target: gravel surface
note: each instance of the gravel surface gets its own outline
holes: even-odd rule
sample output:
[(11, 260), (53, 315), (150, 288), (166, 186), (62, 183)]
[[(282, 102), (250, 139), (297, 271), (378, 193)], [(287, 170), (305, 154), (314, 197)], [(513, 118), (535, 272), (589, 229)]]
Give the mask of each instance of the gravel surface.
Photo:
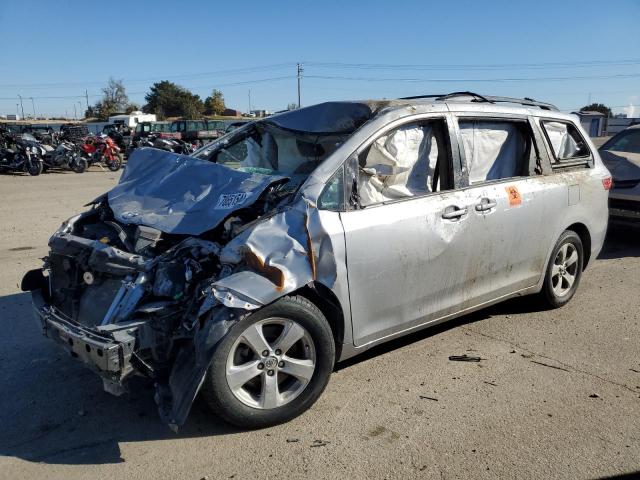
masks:
[[(83, 209), (83, 205), (117, 183), (118, 173), (91, 171), (84, 174), (52, 173), (33, 178), (19, 175), (0, 175), (0, 366), (0, 478), (68, 479), (103, 478), (115, 479), (324, 478), (452, 478), (587, 479), (640, 472), (640, 232), (621, 228), (610, 233), (603, 254), (588, 267), (575, 298), (562, 310), (540, 311), (530, 299), (514, 300), (382, 346), (338, 366), (323, 396), (309, 412), (285, 425), (257, 431), (240, 431), (221, 422), (198, 400), (185, 427), (176, 435), (159, 422), (150, 385), (141, 380), (132, 385), (131, 393), (117, 398), (103, 392), (100, 379), (42, 336), (31, 316), (29, 295), (18, 291), (23, 272), (39, 266), (48, 238), (64, 219)], [(448, 361), (455, 353), (481, 356), (480, 363)]]

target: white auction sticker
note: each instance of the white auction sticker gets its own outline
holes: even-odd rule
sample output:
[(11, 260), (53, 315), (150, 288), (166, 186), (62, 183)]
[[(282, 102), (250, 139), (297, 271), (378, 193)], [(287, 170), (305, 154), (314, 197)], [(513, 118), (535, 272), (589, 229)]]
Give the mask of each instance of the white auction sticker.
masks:
[(214, 209), (229, 209), (241, 204), (245, 201), (248, 195), (247, 193), (239, 192), (241, 193), (228, 194), (224, 194), (220, 196), (218, 201)]

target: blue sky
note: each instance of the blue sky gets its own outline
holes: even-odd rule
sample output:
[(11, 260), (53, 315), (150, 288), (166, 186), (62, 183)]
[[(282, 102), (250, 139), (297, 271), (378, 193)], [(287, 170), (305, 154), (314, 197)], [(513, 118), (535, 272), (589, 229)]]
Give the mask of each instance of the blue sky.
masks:
[(123, 79), (132, 100), (144, 104), (144, 93), (154, 81), (170, 79), (205, 97), (214, 88), (222, 89), (228, 106), (246, 110), (250, 88), (252, 107), (277, 110), (296, 100), (296, 62), (303, 62), (302, 103), (307, 105), (330, 99), (383, 98), (466, 90), (495, 95), (526, 96), (555, 103), (564, 111), (580, 107), (590, 99), (618, 107), (640, 103), (640, 0), (594, 1), (590, 0), (520, 1), (327, 1), (213, 2), (209, 1), (97, 2), (2, 0), (0, 8), (0, 113), (15, 113), (18, 93), (23, 97), (25, 113), (32, 113), (32, 96), (38, 114), (73, 114), (73, 106), (85, 108), (84, 91), (88, 90), (90, 103), (99, 99), (100, 89), (110, 76)]

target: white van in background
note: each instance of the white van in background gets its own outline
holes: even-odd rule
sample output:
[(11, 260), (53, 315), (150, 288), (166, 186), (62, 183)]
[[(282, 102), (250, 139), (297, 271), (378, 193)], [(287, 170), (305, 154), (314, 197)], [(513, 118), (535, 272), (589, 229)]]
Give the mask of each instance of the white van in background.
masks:
[(128, 114), (120, 114), (108, 117), (108, 123), (118, 124), (122, 124), (134, 129), (138, 123), (144, 121), (153, 122), (157, 121), (156, 114), (146, 114), (141, 111), (135, 111)]

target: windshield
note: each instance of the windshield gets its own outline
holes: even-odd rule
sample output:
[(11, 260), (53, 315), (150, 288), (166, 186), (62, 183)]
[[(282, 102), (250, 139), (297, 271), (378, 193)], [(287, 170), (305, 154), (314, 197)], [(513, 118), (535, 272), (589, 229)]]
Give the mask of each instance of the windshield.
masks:
[(603, 148), (605, 150), (630, 153), (640, 153), (640, 128), (634, 129), (621, 132), (619, 135), (611, 139)]
[[(284, 130), (267, 123), (259, 123), (252, 126), (222, 148), (220, 141), (209, 144), (195, 152), (192, 156), (214, 162), (235, 170), (268, 175), (276, 175), (288, 177), (295, 183), (300, 183), (321, 163), (331, 154), (335, 151), (344, 140), (347, 135), (327, 135), (309, 134)], [(235, 134), (227, 134), (222, 141), (229, 137), (233, 138)]]
[(36, 138), (32, 135), (27, 133), (23, 133), (21, 136), (22, 140), (32, 142), (37, 142)]

